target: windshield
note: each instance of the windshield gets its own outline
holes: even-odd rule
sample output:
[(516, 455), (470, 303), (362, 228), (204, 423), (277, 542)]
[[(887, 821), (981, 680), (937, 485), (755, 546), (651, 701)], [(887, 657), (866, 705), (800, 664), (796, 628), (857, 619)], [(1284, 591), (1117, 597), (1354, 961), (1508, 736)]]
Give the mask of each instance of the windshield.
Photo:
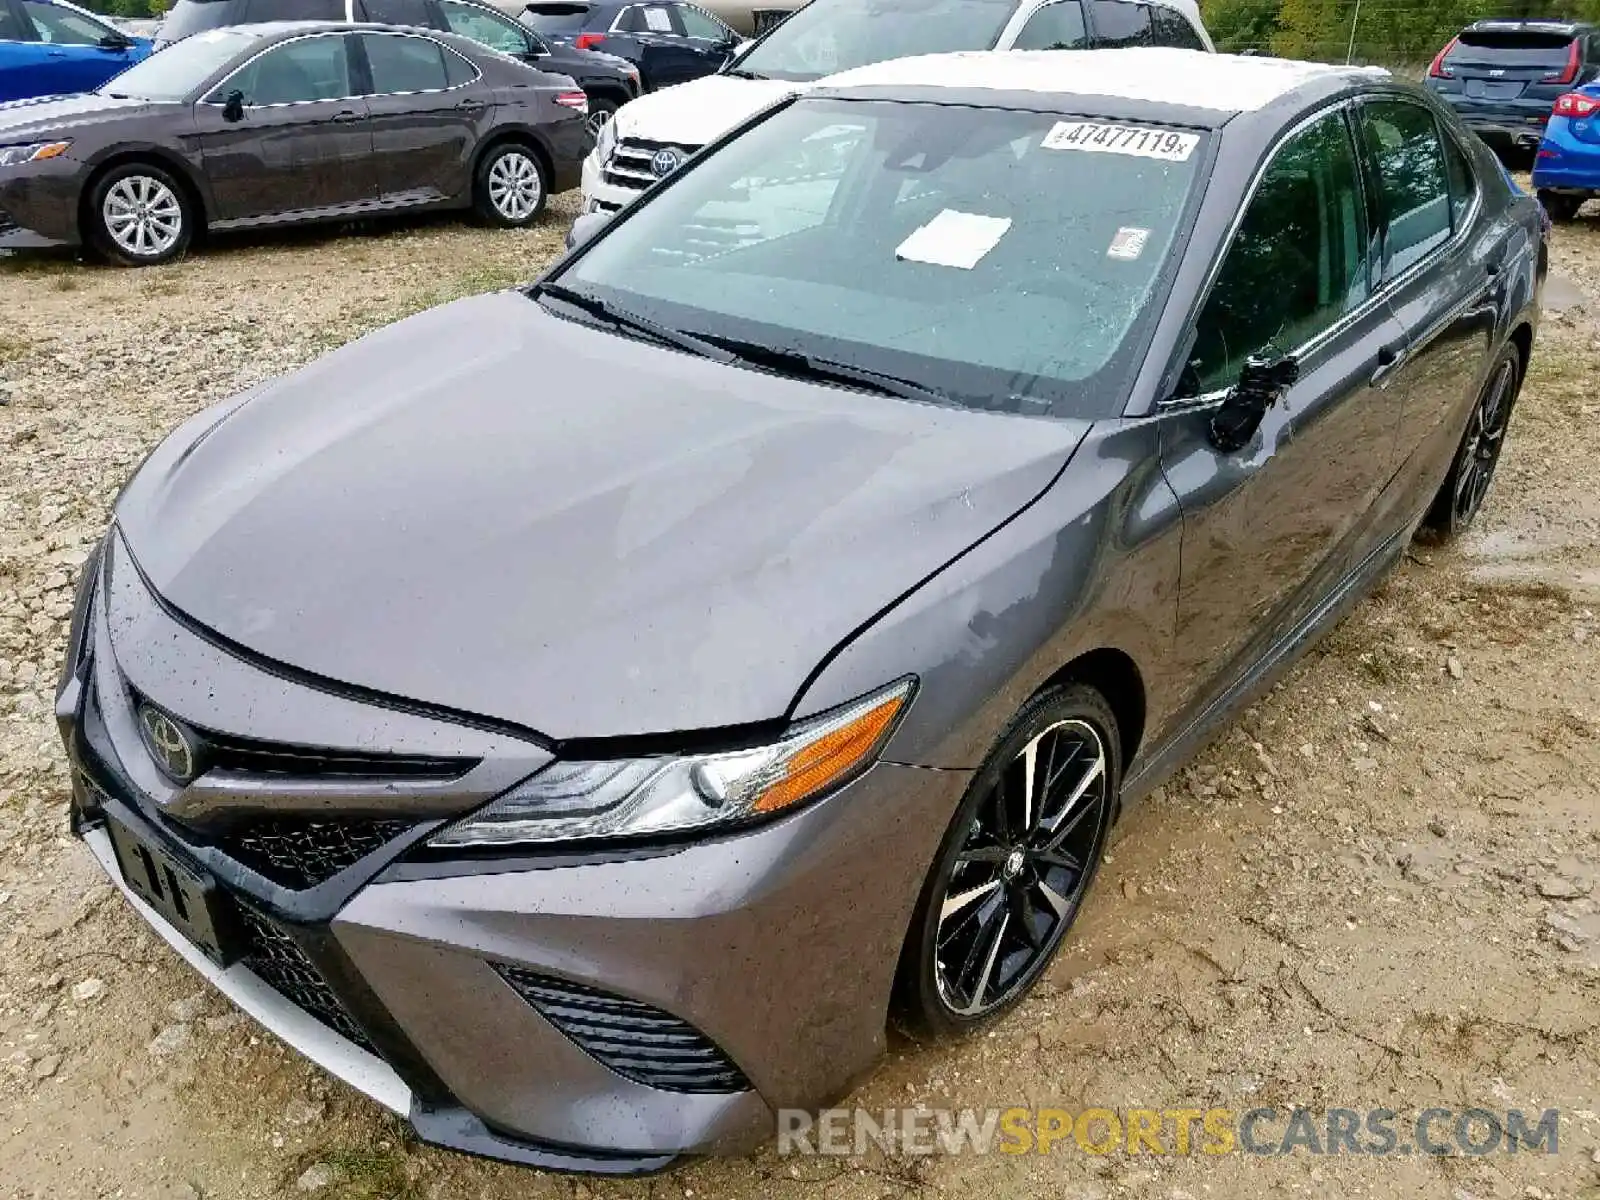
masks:
[(233, 28), (211, 31), (186, 38), (152, 55), (111, 80), (99, 89), (101, 94), (170, 102), (184, 99), (218, 69), (262, 36), (258, 31)]
[(1207, 135), (1194, 131), (1012, 110), (812, 97), (793, 103), (690, 168), (621, 219), (560, 277), (562, 285), (654, 323), (708, 339), (792, 351), (915, 383), (963, 406), (1073, 415), (1101, 415), (1115, 402), (1186, 211), (1205, 152)]
[(951, 51), (992, 49), (1016, 6), (1016, 0), (815, 0), (795, 12), (733, 66), (734, 72), (787, 81), (811, 81), (833, 73), (896, 58)]

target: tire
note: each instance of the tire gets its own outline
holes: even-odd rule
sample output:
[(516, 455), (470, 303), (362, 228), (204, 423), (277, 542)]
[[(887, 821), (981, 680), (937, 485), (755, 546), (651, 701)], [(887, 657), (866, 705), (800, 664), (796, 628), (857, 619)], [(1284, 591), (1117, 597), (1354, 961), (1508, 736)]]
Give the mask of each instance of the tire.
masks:
[(492, 147), (479, 161), (474, 178), (474, 209), (481, 218), (491, 224), (509, 228), (530, 226), (540, 216), (547, 201), (550, 181), (540, 156), (531, 146), (520, 142), (502, 142)]
[(1553, 222), (1569, 222), (1575, 219), (1586, 197), (1570, 194), (1553, 192), (1541, 189), (1537, 194), (1537, 198), (1548, 214)]
[[(895, 993), (895, 1019), (913, 1036), (950, 1037), (987, 1025), (1020, 1001), (1041, 977), (1074, 922), (1097, 869), (1120, 791), (1122, 766), (1116, 717), (1099, 692), (1078, 683), (1043, 691), (1020, 710), (973, 779), (946, 832), (921, 893), (901, 955)], [(1024, 805), (1030, 750), (1033, 792)]]
[(1522, 380), (1523, 366), (1517, 347), (1507, 344), (1496, 359), (1474, 406), (1447, 476), (1422, 523), (1442, 540), (1452, 540), (1465, 532), (1479, 512), (1493, 478)]
[(182, 184), (167, 169), (150, 162), (132, 162), (118, 165), (99, 177), (91, 188), (85, 215), (86, 232), (92, 247), (112, 262), (127, 266), (153, 266), (175, 259), (186, 251), (194, 234), (197, 215)]
[(590, 97), (588, 101), (588, 117), (587, 121), (588, 145), (592, 149), (602, 128), (613, 119), (619, 106), (616, 101), (606, 97)]

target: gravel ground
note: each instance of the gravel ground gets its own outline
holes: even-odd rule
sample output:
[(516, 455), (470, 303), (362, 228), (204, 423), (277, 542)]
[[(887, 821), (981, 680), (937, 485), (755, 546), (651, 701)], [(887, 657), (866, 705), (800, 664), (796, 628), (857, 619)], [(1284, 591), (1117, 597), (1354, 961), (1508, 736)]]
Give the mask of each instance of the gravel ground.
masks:
[(1124, 820), (1078, 932), (1036, 994), (987, 1036), (945, 1047), (894, 1044), (889, 1059), (852, 1099), (863, 1106), (1277, 1107), (1562, 1109), (1559, 1153), (1446, 1157), (1087, 1155), (1070, 1144), (1047, 1156), (743, 1160), (701, 1162), (650, 1181), (573, 1180), (477, 1162), (415, 1145), (398, 1122), (301, 1061), (211, 992), (100, 883), (86, 850), (65, 835), (66, 771), (49, 713), (74, 576), (121, 482), (162, 434), (190, 412), (411, 310), (530, 276), (558, 249), (570, 208), (527, 233), (491, 232), (443, 222), (229, 241), (161, 270), (118, 271), (61, 260), (0, 260), (0, 854), (0, 1197), (175, 1199), (321, 1196), (336, 1200), (588, 1197), (1068, 1198), (1289, 1196), (1600, 1197), (1600, 710), (1593, 683), (1600, 671), (1600, 477), (1594, 461), (1600, 334), (1600, 222), (1561, 229), (1556, 252), (1562, 311), (1548, 320), (1481, 526), (1462, 547), (1417, 547), (1382, 589), (1178, 778)]

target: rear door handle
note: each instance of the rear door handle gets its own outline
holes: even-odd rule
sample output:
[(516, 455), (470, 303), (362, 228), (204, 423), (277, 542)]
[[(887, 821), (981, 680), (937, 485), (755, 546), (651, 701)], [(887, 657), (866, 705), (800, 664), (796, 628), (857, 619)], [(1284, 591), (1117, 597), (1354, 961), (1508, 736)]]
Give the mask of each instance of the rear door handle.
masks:
[(351, 123), (360, 121), (364, 119), (363, 115), (350, 110), (345, 110), (336, 114), (331, 120), (335, 123)]
[(1371, 385), (1375, 387), (1385, 386), (1388, 378), (1404, 361), (1405, 345), (1387, 344), (1380, 347), (1376, 357), (1377, 365), (1371, 376)]

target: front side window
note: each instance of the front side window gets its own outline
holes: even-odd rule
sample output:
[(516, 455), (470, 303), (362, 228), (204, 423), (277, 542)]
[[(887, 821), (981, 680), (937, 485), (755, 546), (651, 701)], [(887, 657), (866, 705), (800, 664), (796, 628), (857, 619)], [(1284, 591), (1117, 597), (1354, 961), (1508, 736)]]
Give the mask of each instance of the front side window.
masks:
[(1089, 42), (1080, 0), (1062, 0), (1043, 7), (1030, 16), (1014, 42), (1013, 48), (1021, 50), (1087, 49)]
[(449, 85), (443, 49), (438, 43), (429, 38), (391, 34), (362, 34), (361, 38), (371, 71), (374, 95), (444, 91)]
[(809, 0), (737, 63), (739, 71), (767, 78), (805, 82), (822, 76), (896, 58), (965, 50), (984, 50), (993, 48), (1016, 8), (1015, 0)]
[(1376, 173), (1380, 207), (1385, 223), (1385, 274), (1389, 277), (1404, 271), (1450, 238), (1452, 220), (1447, 172), (1438, 127), (1431, 111), (1419, 104), (1397, 100), (1367, 102), (1360, 107), (1359, 125)]
[(22, 0), (22, 9), (34, 26), (40, 40), (51, 44), (92, 46), (113, 31), (69, 9), (33, 0)]
[(1197, 50), (1205, 50), (1204, 45), (1194, 28), (1183, 14), (1165, 5), (1158, 4), (1151, 7), (1152, 39), (1154, 45)]
[(237, 72), (215, 90), (222, 96), (235, 89), (243, 93), (246, 105), (259, 106), (346, 98), (353, 94), (344, 34), (333, 34), (300, 38), (269, 50)]
[(1208, 135), (1162, 125), (1121, 125), (1043, 112), (818, 98), (796, 101), (682, 173), (606, 232), (559, 280), (673, 329), (809, 355), (918, 382), (965, 406), (1079, 415), (1103, 411), (1116, 401), (1134, 362), (1206, 155)]
[(1129, 3), (1124, 0), (1093, 0), (1093, 16), (1097, 46), (1104, 48), (1118, 48), (1149, 45), (1152, 40), (1150, 9), (1146, 5)]
[(1294, 350), (1333, 325), (1367, 298), (1367, 232), (1356, 159), (1345, 120), (1335, 111), (1288, 140), (1268, 165), (1246, 210), (1198, 320), (1188, 391), (1208, 392), (1231, 386), (1249, 356), (1275, 357)]
[(531, 39), (516, 22), (476, 6), (462, 3), (457, 0), (441, 0), (440, 5), (450, 32), (469, 38), (504, 54), (515, 56), (526, 54), (532, 51)]
[(678, 15), (687, 37), (717, 42), (728, 41), (729, 30), (709, 15), (690, 5), (679, 5)]

